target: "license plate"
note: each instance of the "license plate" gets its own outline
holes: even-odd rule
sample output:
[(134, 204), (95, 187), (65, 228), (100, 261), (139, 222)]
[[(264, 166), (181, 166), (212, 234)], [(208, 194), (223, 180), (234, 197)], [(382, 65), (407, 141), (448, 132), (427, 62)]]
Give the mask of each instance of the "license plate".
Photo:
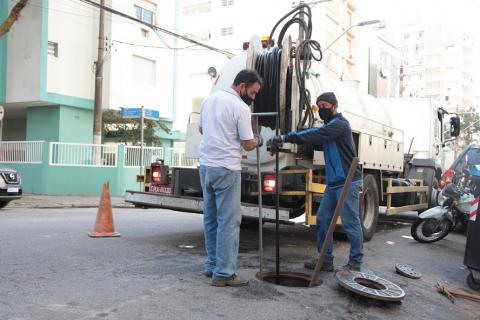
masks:
[(172, 190), (171, 185), (150, 185), (149, 190), (149, 192), (163, 194), (172, 194)]
[(7, 189), (7, 193), (17, 193), (19, 192), (19, 188), (17, 187), (8, 187)]

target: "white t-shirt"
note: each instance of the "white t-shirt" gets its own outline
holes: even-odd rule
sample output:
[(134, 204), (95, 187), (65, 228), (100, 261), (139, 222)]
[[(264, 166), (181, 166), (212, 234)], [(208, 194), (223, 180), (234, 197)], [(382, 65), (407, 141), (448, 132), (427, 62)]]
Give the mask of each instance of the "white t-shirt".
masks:
[(232, 170), (241, 170), (242, 147), (239, 141), (253, 139), (254, 137), (251, 125), (251, 114), (250, 109), (241, 99), (238, 93), (229, 88), (214, 93), (202, 102), (200, 116), (200, 127), (202, 128), (203, 134), (200, 146), (200, 164), (205, 166), (216, 167), (223, 167)]

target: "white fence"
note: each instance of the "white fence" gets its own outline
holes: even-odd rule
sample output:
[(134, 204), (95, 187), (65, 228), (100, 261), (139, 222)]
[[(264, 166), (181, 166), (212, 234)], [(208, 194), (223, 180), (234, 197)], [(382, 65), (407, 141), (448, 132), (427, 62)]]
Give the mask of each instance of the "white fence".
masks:
[(42, 157), (43, 145), (44, 141), (0, 141), (0, 162), (19, 163), (42, 163)]
[[(49, 165), (56, 166), (75, 166), (98, 167), (116, 167), (118, 164), (118, 144), (113, 144), (101, 145), (74, 143), (50, 142), (49, 145), (48, 157)], [(0, 163), (4, 162), (9, 163), (43, 163), (42, 157), (44, 141), (10, 141), (6, 142), (0, 142)], [(143, 147), (144, 153), (143, 166), (148, 166), (157, 159), (164, 159), (166, 164), (170, 166), (193, 167), (198, 166), (198, 159), (185, 158), (185, 149), (175, 148), (149, 147)], [(138, 146), (125, 146), (124, 159), (124, 167), (140, 167), (140, 154), (141, 148)]]
[(49, 164), (53, 166), (74, 166), (97, 167), (116, 167), (117, 163), (118, 149), (117, 145), (106, 145), (86, 144), (72, 143), (50, 142), (49, 155)]
[[(124, 167), (139, 167), (141, 159), (140, 160), (141, 150), (141, 146), (125, 146), (124, 163)], [(144, 156), (143, 159), (143, 166), (148, 166), (157, 159), (164, 159), (164, 149), (161, 147), (143, 147), (143, 152)]]
[(185, 151), (184, 149), (174, 148), (169, 148), (168, 151), (170, 152), (171, 156), (170, 166), (194, 167), (198, 167), (198, 159), (186, 158), (185, 155)]

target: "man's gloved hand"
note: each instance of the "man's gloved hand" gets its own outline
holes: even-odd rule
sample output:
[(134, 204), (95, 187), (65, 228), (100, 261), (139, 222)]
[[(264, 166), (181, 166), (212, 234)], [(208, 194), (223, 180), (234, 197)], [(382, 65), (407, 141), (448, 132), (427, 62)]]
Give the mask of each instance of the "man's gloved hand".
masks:
[(263, 143), (264, 142), (262, 137), (260, 136), (262, 135), (255, 134), (254, 137), (257, 141), (257, 146), (258, 148), (262, 147)]
[(281, 136), (275, 136), (268, 140), (267, 145), (268, 146), (270, 146), (270, 152), (272, 155), (276, 152), (278, 151), (278, 150), (282, 145), (284, 141), (284, 140), (283, 136), (279, 135)]
[(279, 136), (275, 136), (270, 139), (270, 145), (278, 148), (279, 147), (283, 144), (284, 140), (284, 137), (280, 135)]

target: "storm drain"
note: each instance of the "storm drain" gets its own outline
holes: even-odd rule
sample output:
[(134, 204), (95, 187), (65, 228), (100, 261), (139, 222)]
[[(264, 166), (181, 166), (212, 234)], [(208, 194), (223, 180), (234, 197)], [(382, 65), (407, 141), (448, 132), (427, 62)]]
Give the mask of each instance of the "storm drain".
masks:
[(257, 273), (256, 276), (259, 279), (272, 284), (284, 286), (289, 287), (309, 287), (311, 276), (302, 273), (290, 272), (278, 272), (280, 273), (272, 272), (266, 272), (262, 273)]

